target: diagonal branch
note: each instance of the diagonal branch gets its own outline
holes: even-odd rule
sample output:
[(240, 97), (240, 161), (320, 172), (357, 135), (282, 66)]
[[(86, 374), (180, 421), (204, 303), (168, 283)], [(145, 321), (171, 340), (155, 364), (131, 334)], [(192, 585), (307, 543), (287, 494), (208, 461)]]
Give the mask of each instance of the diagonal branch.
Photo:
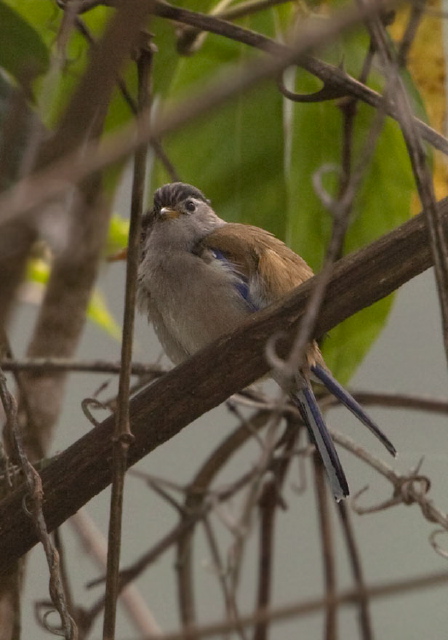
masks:
[[(264, 354), (266, 343), (270, 336), (287, 328), (290, 339), (284, 341), (282, 354), (286, 354), (306, 306), (315, 280), (311, 279), (282, 301), (253, 316), (230, 336), (225, 336), (170, 372), (134, 397), (130, 404), (130, 419), (135, 441), (129, 450), (128, 464), (132, 465), (175, 435), (196, 418), (223, 402), (229, 396), (267, 373), (268, 367)], [(424, 216), (419, 215), (367, 247), (340, 260), (335, 266), (314, 335), (320, 335), (363, 308), (384, 297), (433, 264)], [(111, 416), (62, 453), (41, 472), (45, 497), (44, 512), (49, 531), (58, 526), (111, 482), (112, 435), (115, 416)], [(12, 562), (30, 549), (37, 541), (33, 525), (22, 508), (26, 489), (22, 485), (0, 504), (0, 573), (5, 571)], [(448, 198), (439, 203), (440, 215), (444, 228), (448, 229)]]
[[(400, 113), (396, 105), (389, 101), (385, 101), (382, 95), (351, 76), (342, 68), (330, 64), (311, 55), (308, 53), (299, 59), (291, 59), (291, 64), (296, 64), (321, 80), (324, 84), (324, 88), (315, 94), (301, 95), (302, 102), (332, 99), (336, 97), (347, 95), (364, 102), (375, 108), (383, 110), (395, 119), (399, 119)], [(153, 10), (155, 15), (182, 23), (204, 31), (216, 34), (265, 52), (273, 56), (283, 57), (288, 55), (291, 51), (291, 44), (285, 44), (244, 27), (229, 22), (221, 17), (198, 12), (174, 6), (163, 0), (154, 0), (154, 6)], [(414, 116), (413, 121), (421, 136), (436, 148), (447, 154), (448, 146), (446, 139), (421, 120)], [(367, 16), (367, 5), (363, 6), (364, 11)], [(370, 3), (370, 9), (374, 8), (374, 3)], [(393, 7), (396, 3), (392, 2), (389, 8)], [(373, 10), (371, 16), (378, 15)]]

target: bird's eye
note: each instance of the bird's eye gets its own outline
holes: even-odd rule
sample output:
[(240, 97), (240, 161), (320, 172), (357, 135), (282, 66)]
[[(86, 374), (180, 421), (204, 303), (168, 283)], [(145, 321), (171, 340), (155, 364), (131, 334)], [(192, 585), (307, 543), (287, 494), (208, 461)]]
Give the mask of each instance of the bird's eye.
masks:
[(196, 205), (193, 200), (186, 200), (185, 205), (185, 209), (188, 213), (192, 213), (195, 212), (196, 208)]

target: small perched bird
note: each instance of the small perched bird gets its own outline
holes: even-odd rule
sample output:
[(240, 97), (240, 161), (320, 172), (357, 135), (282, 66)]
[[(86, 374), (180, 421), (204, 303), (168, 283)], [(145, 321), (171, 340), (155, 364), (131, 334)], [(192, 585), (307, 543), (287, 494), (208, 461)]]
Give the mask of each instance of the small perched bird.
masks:
[[(155, 192), (153, 208), (142, 220), (142, 250), (138, 276), (137, 300), (140, 311), (147, 314), (169, 358), (176, 364), (181, 362), (222, 335), (233, 330), (249, 315), (277, 300), (311, 277), (313, 273), (305, 261), (269, 232), (257, 227), (235, 223), (227, 223), (216, 215), (209, 201), (199, 189), (187, 184), (177, 182), (163, 186)], [(290, 396), (297, 407), (324, 464), (335, 497), (338, 501), (349, 494), (348, 484), (337, 453), (310, 384), (310, 379), (313, 375), (373, 432), (392, 454), (396, 453), (395, 448), (357, 402), (332, 376), (325, 364), (317, 344), (313, 342), (308, 348), (306, 364), (301, 372), (303, 383)]]

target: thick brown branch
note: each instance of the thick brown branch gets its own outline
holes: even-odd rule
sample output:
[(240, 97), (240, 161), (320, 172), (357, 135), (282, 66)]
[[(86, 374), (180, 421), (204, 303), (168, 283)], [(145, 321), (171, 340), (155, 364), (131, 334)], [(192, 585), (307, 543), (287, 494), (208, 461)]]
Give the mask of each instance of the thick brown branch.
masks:
[[(254, 315), (230, 336), (224, 337), (167, 374), (133, 398), (130, 405), (130, 418), (135, 441), (129, 450), (129, 466), (175, 435), (196, 418), (219, 404), (232, 394), (265, 374), (268, 368), (264, 354), (266, 340), (275, 333), (289, 328), (289, 334), (294, 335), (315, 282), (311, 279), (282, 302)], [(314, 335), (320, 335), (351, 315), (387, 295), (408, 280), (431, 266), (431, 255), (424, 218), (421, 214), (367, 247), (340, 260), (335, 266)], [(114, 420), (111, 416), (65, 451), (41, 472), (45, 497), (44, 512), (49, 531), (58, 526), (111, 482), (112, 437)], [(20, 487), (0, 504), (0, 572), (4, 572), (12, 562), (31, 548), (38, 541), (31, 522), (23, 509), (25, 487)], [(444, 226), (448, 229), (448, 199), (438, 203)], [(284, 354), (289, 347), (285, 340)]]

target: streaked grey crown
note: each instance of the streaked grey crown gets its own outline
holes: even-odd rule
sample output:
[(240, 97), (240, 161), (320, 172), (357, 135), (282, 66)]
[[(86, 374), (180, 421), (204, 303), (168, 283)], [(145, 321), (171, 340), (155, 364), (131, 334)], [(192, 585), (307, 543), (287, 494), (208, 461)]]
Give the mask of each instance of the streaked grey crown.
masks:
[(211, 203), (200, 190), (193, 186), (182, 182), (174, 182), (161, 187), (154, 193), (154, 213), (157, 214), (164, 207), (173, 207), (189, 198), (195, 198), (209, 204)]
[[(210, 204), (210, 200), (197, 188), (191, 185), (180, 182), (175, 182), (164, 185), (155, 191), (153, 199), (153, 206), (142, 216), (142, 223), (141, 244), (142, 248), (141, 259), (143, 260), (146, 254), (146, 244), (160, 216), (161, 209), (165, 207), (172, 208), (176, 208), (190, 198), (204, 203), (209, 208)], [(213, 218), (213, 227), (218, 219), (211, 209), (209, 210)], [(202, 223), (199, 219), (198, 222), (206, 228), (206, 220)]]

